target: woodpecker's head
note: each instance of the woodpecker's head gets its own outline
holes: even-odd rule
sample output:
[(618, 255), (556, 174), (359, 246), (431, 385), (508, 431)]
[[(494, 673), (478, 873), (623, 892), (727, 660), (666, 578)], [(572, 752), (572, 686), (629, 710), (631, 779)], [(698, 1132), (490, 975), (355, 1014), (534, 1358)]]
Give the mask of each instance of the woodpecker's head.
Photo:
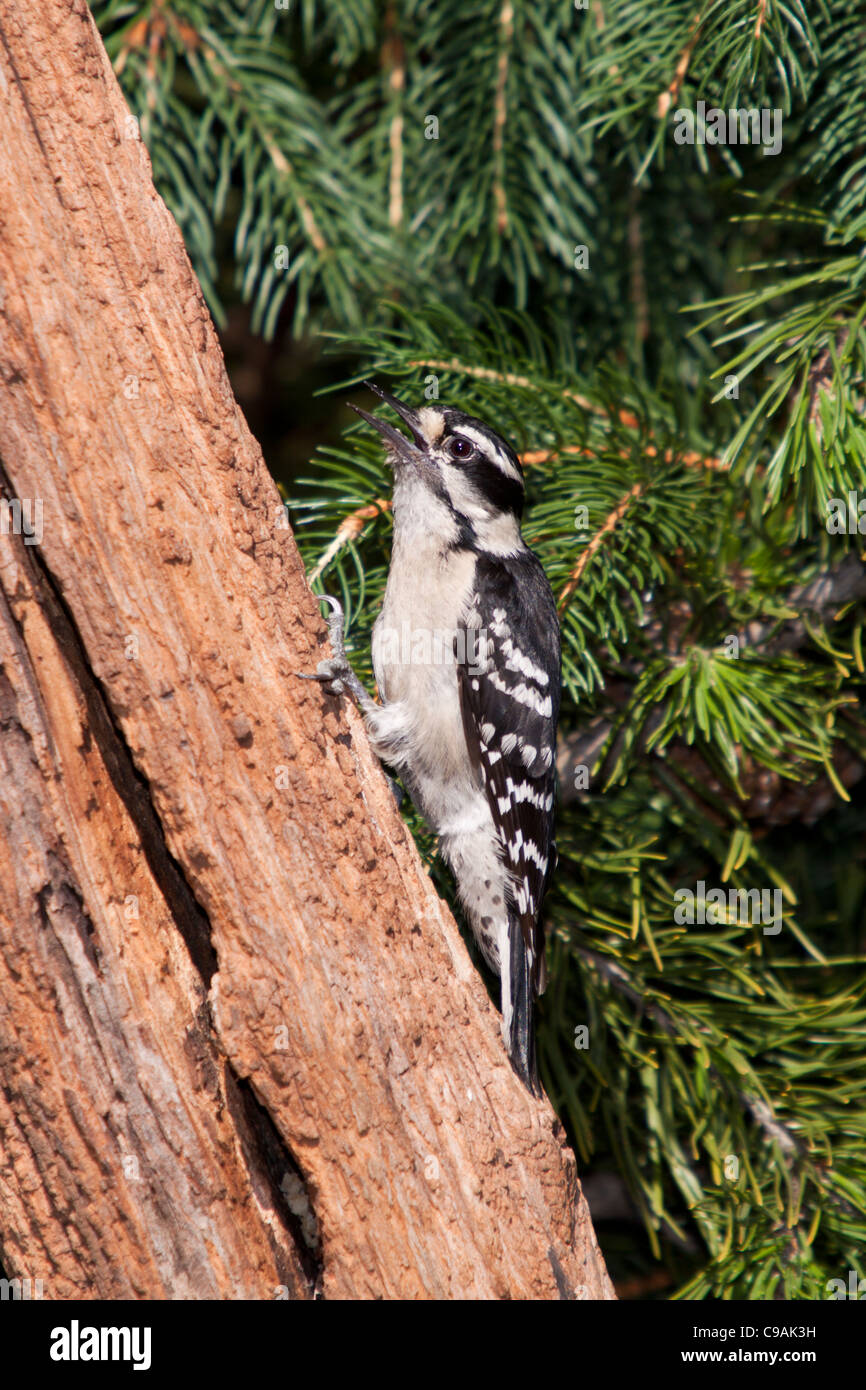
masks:
[(387, 423), (356, 407), (352, 407), (383, 436), (396, 479), (405, 471), (410, 471), (450, 510), (458, 522), (484, 544), (496, 548), (512, 549), (521, 544), (519, 526), (524, 500), (524, 483), (520, 461), (511, 446), (481, 421), (456, 409), (430, 405), (414, 411), (372, 382), (364, 383), (395, 411), (410, 431), (411, 439)]

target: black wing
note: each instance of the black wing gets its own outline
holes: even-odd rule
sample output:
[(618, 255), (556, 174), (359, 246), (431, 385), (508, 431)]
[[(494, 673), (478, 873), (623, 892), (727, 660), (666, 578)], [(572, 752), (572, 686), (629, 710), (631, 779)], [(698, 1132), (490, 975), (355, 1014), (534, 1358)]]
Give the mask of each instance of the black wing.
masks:
[[(560, 650), (559, 625), (553, 595), (538, 558), (529, 550), (510, 557), (481, 556), (477, 562), (475, 594), (465, 621), (465, 654), (458, 651), (458, 679), (465, 734), (471, 759), (478, 770), (503, 848), (503, 860), (512, 873), (513, 915), (519, 924), (531, 988), (526, 1006), (543, 985), (543, 931), (539, 916), (556, 849), (553, 843), (556, 733), (560, 696)], [(518, 976), (512, 969), (512, 991), (518, 987)], [(519, 941), (512, 941), (512, 957)]]

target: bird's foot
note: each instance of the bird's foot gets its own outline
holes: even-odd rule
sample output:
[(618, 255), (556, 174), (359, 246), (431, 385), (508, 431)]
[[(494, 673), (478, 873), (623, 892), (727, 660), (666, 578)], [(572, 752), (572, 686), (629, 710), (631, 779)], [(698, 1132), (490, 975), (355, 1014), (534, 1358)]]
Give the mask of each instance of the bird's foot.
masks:
[(373, 702), (352, 668), (345, 649), (344, 632), (344, 611), (339, 601), (332, 596), (322, 595), (321, 599), (329, 604), (332, 610), (327, 620), (333, 657), (319, 662), (315, 673), (294, 673), (298, 678), (318, 681), (333, 695), (350, 694), (363, 713)]
[[(344, 611), (339, 601), (331, 596), (321, 595), (322, 599), (330, 605), (332, 611), (327, 620), (333, 656), (318, 663), (315, 674), (295, 673), (298, 678), (319, 681), (328, 692), (336, 696), (347, 694), (353, 699), (363, 715), (374, 714), (379, 708), (371, 698), (355, 673), (345, 651), (344, 632)], [(382, 770), (398, 809), (401, 805), (404, 797), (402, 787)]]
[(346, 688), (343, 682), (347, 674), (342, 664), (332, 659), (318, 662), (315, 673), (309, 673), (293, 672), (298, 679), (313, 680), (322, 684), (328, 693), (338, 696), (346, 693)]

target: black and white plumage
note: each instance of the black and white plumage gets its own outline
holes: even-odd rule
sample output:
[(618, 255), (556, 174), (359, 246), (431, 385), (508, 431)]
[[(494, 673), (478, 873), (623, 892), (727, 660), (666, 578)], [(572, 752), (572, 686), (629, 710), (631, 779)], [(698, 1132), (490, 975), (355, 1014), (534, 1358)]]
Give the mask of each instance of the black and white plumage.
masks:
[[(512, 1045), (527, 1059), (530, 1076), (535, 1073), (532, 1001), (546, 983), (543, 930), (539, 916), (554, 857), (555, 742), (560, 690), (558, 643), (554, 661), (542, 634), (559, 631), (552, 592), (536, 557), (528, 549), (511, 557), (478, 556), (472, 601), (466, 620), (469, 635), (478, 633), (476, 658), (457, 665), (458, 685), (466, 741), (471, 761), (478, 769), (496, 833), (504, 849), (504, 867), (510, 877), (508, 990), (514, 1018), (509, 1019), (507, 1003), (503, 1001), (503, 1018), (508, 1022)], [(500, 956), (499, 971), (505, 994), (507, 981)]]
[(441, 851), (452, 870), (466, 915), (485, 960), (500, 977), (503, 1037), (515, 1068), (530, 1089), (538, 1093), (532, 1003), (545, 986), (542, 904), (555, 853), (553, 841), (556, 730), (560, 695), (560, 643), (555, 601), (539, 561), (524, 543), (520, 529), (524, 492), (521, 464), (511, 447), (481, 421), (450, 408), (428, 406), (415, 411), (373, 386), (409, 428), (411, 440), (385, 422), (359, 411), (384, 437), (394, 472), (392, 554), (383, 606), (373, 631), (373, 664), (382, 704), (371, 701), (344, 658), (338, 617), (330, 623), (336, 660), (321, 664), (318, 678), (350, 691), (361, 707), (376, 750), (400, 774), (417, 807), (439, 837)]

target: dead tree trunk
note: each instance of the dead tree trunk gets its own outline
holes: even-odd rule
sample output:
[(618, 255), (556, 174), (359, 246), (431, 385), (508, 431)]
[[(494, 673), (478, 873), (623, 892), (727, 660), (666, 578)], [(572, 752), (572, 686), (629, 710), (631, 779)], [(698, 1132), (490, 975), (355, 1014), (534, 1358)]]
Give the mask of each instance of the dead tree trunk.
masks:
[(0, 1257), (9, 1275), (43, 1280), (44, 1297), (310, 1297), (585, 1297), (612, 1297), (569, 1152), (549, 1105), (534, 1102), (511, 1073), (485, 991), (395, 809), (356, 714), (291, 675), (316, 663), (324, 633), (273, 484), (232, 396), (216, 336), (173, 220), (152, 187), (148, 160), (83, 0), (0, 0), (0, 455), (3, 491), (0, 582)]

